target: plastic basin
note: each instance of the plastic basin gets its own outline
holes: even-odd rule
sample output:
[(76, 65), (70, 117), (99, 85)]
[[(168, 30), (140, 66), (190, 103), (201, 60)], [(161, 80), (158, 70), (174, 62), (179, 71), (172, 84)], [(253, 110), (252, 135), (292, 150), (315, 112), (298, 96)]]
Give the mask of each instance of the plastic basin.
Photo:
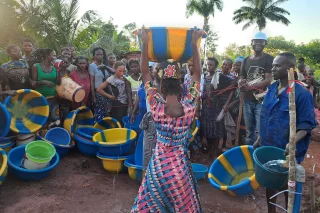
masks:
[(91, 157), (95, 157), (98, 151), (98, 147), (96, 142), (95, 144), (92, 140), (89, 140), (80, 136), (76, 134), (74, 136), (78, 150), (79, 150), (79, 152), (87, 156)]
[(50, 161), (51, 161), (52, 157), (55, 155), (56, 151), (53, 145), (44, 141), (35, 141), (30, 143), (25, 146), (26, 157), (32, 161), (36, 163), (46, 163)]
[(25, 134), (32, 133), (37, 131), (42, 128), (43, 125), (47, 122), (49, 114), (49, 106), (47, 101), (41, 94), (36, 91), (28, 89), (23, 89), (21, 90), (17, 90), (15, 96), (9, 96), (6, 98), (4, 103), (11, 115), (11, 121), (10, 128), (13, 132)]
[[(164, 61), (168, 59), (172, 59), (176, 61), (186, 62), (190, 60), (193, 56), (192, 51), (192, 34), (193, 28), (188, 28), (166, 27), (151, 27), (146, 29), (148, 30), (147, 33), (149, 37), (148, 50), (148, 55), (149, 61), (156, 62), (160, 62)], [(197, 42), (199, 48), (201, 41), (201, 37)], [(140, 45), (141, 50), (141, 40), (139, 36), (138, 37)], [(206, 37), (205, 32), (202, 37), (204, 38)], [(139, 34), (135, 30), (134, 34)]]
[(135, 181), (140, 182), (142, 181), (145, 175), (145, 170), (143, 170), (143, 167), (135, 164), (135, 162), (133, 158), (128, 158), (130, 159), (125, 160), (124, 164), (128, 169), (128, 173), (130, 178)]
[(208, 176), (209, 182), (213, 187), (220, 190), (228, 193), (233, 196), (244, 196), (250, 194), (256, 190), (259, 186), (254, 173), (254, 163), (252, 155), (253, 155), (253, 150), (252, 146), (240, 146), (229, 150), (218, 157), (213, 163), (210, 167)]
[(10, 151), (15, 144), (15, 142), (10, 138), (3, 139), (5, 138), (1, 139), (0, 144), (0, 149), (2, 149), (7, 153)]
[(140, 134), (142, 130), (139, 127), (141, 120), (139, 119), (135, 119), (133, 124), (132, 122), (131, 124), (130, 120), (130, 117), (128, 116), (124, 116), (122, 120), (124, 125), (124, 128), (130, 129), (135, 131), (138, 135)]
[(106, 117), (100, 120), (96, 123), (94, 124), (94, 128), (100, 129), (103, 130), (115, 128), (122, 128), (121, 124), (120, 123), (117, 119), (110, 117)]
[(131, 141), (135, 141), (137, 137), (137, 133), (133, 130), (132, 130), (125, 128), (116, 128), (114, 129), (104, 130), (104, 131), (97, 133), (93, 136), (93, 141), (98, 143), (102, 145), (118, 145), (126, 143)]
[(196, 180), (200, 180), (205, 178), (208, 171), (208, 169), (205, 165), (194, 163), (192, 163), (192, 170), (194, 175), (196, 179)]
[(8, 171), (8, 158), (6, 152), (2, 149), (0, 147), (0, 185), (5, 181)]
[(25, 180), (39, 180), (44, 178), (49, 175), (50, 171), (58, 165), (60, 159), (58, 154), (56, 153), (51, 160), (49, 166), (45, 168), (38, 170), (30, 170), (23, 168), (21, 164), (25, 154), (25, 146), (20, 146), (12, 149), (8, 154), (8, 163), (10, 172), (15, 176), (20, 179)]
[(84, 106), (79, 107), (79, 108), (68, 113), (64, 121), (63, 125), (64, 129), (66, 129), (72, 137), (76, 132), (77, 128), (82, 127), (92, 127), (94, 124), (94, 117), (92, 112), (89, 108), (85, 106)]
[(10, 113), (9, 112), (6, 107), (1, 102), (0, 104), (0, 133), (0, 137), (6, 137), (10, 129), (11, 117)]
[(107, 171), (111, 173), (123, 173), (127, 172), (127, 167), (124, 166), (124, 164), (125, 160), (129, 159), (133, 159), (134, 157), (133, 155), (123, 156), (113, 157), (115, 156), (107, 156), (102, 154), (98, 152), (96, 155), (98, 159), (99, 158), (101, 160), (103, 168)]
[(47, 133), (45, 135), (45, 139), (52, 142), (54, 144), (67, 146), (69, 145), (71, 141), (71, 137), (69, 133), (64, 129), (60, 127), (56, 127), (47, 131)]
[(37, 134), (37, 140), (41, 140), (52, 144), (55, 148), (57, 153), (58, 153), (60, 158), (66, 156), (70, 151), (72, 149), (76, 146), (75, 145), (74, 141), (71, 141), (69, 145), (65, 146), (65, 145), (54, 144), (54, 143), (50, 141), (45, 139), (44, 136), (47, 132), (47, 130), (39, 130)]
[(102, 131), (101, 129), (89, 127), (80, 127), (78, 128), (77, 129), (77, 134), (82, 137), (89, 140), (92, 140), (93, 136), (97, 133)]
[(281, 189), (287, 184), (288, 178), (288, 171), (284, 172), (276, 172), (268, 170), (267, 168), (262, 165), (272, 160), (284, 160), (286, 159), (284, 155), (284, 150), (276, 147), (266, 146), (263, 147), (260, 147), (255, 150), (253, 154), (253, 158), (255, 162), (255, 171), (256, 179), (261, 186), (272, 189)]

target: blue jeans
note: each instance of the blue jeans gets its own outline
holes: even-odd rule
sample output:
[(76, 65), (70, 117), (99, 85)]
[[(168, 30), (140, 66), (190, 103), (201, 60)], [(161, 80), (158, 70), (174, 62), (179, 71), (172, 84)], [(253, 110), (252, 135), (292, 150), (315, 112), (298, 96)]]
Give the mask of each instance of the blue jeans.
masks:
[(260, 127), (260, 122), (261, 106), (263, 105), (259, 104), (256, 100), (245, 100), (244, 103), (244, 109), (243, 114), (244, 112), (244, 117), (246, 128), (246, 136), (245, 143), (248, 145), (253, 145), (255, 141), (256, 142), (258, 135)]

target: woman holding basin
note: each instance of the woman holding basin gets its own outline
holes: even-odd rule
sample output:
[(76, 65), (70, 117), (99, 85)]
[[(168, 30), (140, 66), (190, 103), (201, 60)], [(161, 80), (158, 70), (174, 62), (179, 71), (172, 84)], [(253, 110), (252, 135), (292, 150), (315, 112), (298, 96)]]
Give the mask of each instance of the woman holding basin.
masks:
[(142, 43), (141, 68), (147, 94), (147, 98), (157, 131), (157, 144), (146, 171), (146, 175), (141, 185), (133, 206), (131, 212), (202, 212), (195, 179), (192, 172), (191, 164), (188, 160), (188, 147), (187, 149), (189, 127), (194, 117), (197, 100), (199, 98), (201, 69), (200, 58), (197, 42), (203, 35), (203, 31), (195, 28), (192, 33), (192, 43), (194, 67), (193, 83), (190, 87), (185, 97), (178, 99), (181, 93), (180, 78), (177, 63), (162, 62), (159, 69), (163, 69), (163, 76), (161, 82), (161, 92), (163, 96), (153, 87), (148, 65), (148, 36), (144, 27), (139, 33)]

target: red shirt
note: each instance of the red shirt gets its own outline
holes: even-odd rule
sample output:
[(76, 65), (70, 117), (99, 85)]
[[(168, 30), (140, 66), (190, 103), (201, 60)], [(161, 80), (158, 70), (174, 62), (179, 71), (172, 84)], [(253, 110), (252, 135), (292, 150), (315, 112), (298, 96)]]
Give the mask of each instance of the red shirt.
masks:
[[(82, 86), (86, 93), (84, 98), (82, 102), (83, 102), (87, 107), (89, 103), (90, 85), (90, 79), (89, 74), (88, 72), (84, 73), (86, 74), (86, 77), (83, 79), (81, 78), (79, 73), (75, 70), (71, 72), (69, 76), (72, 80), (81, 86)], [(76, 109), (81, 106), (81, 103), (77, 103), (73, 102), (72, 104), (72, 108), (75, 109)]]

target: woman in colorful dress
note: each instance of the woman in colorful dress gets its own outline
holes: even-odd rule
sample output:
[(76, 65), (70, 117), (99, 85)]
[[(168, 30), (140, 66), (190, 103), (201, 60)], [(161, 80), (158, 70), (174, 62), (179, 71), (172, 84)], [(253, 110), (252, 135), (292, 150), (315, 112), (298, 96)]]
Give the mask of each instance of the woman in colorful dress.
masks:
[(176, 64), (169, 64), (165, 62), (161, 66), (164, 70), (161, 85), (162, 97), (156, 89), (152, 87), (151, 78), (148, 67), (148, 36), (144, 29), (139, 32), (142, 39), (143, 46), (142, 50), (141, 61), (143, 77), (147, 94), (147, 98), (156, 127), (157, 131), (157, 144), (146, 171), (146, 175), (141, 185), (133, 206), (131, 212), (160, 212), (164, 213), (177, 212), (202, 212), (195, 179), (192, 172), (191, 164), (188, 159), (188, 151), (187, 147), (188, 141), (188, 133), (194, 116), (197, 99), (199, 95), (201, 69), (199, 51), (196, 42), (202, 35), (202, 31), (193, 30), (192, 39), (194, 66), (194, 73), (193, 77), (194, 83), (190, 88), (186, 96), (179, 101), (179, 97), (181, 92), (181, 87)]
[(81, 86), (85, 91), (85, 96), (82, 102), (80, 103), (72, 103), (72, 109), (76, 109), (80, 107), (81, 105), (90, 106), (90, 102), (89, 98), (91, 86), (90, 88), (90, 81), (89, 74), (87, 69), (88, 65), (88, 60), (86, 57), (82, 56), (77, 56), (75, 59), (75, 63), (77, 67), (78, 68), (70, 73), (70, 78), (75, 82)]
[[(130, 82), (124, 77), (125, 73), (125, 65), (123, 62), (119, 61), (117, 62), (116, 62), (114, 67), (116, 71), (114, 75), (110, 77), (105, 81), (98, 87), (97, 92), (101, 95), (113, 101), (112, 102), (111, 116), (117, 120), (123, 125), (122, 118), (127, 115), (128, 115), (128, 108), (130, 113), (131, 109), (130, 109), (133, 105), (132, 98), (132, 94)], [(107, 88), (109, 93), (105, 92)]]
[(99, 48), (95, 48), (92, 50), (93, 58), (93, 62), (89, 66), (90, 82), (91, 88), (92, 102), (94, 105), (94, 111), (95, 121), (97, 122), (105, 117), (109, 116), (111, 108), (112, 102), (111, 104), (111, 100), (97, 92), (97, 88), (111, 76), (111, 73), (106, 64), (108, 63), (107, 56), (105, 51), (103, 48), (97, 47)]

